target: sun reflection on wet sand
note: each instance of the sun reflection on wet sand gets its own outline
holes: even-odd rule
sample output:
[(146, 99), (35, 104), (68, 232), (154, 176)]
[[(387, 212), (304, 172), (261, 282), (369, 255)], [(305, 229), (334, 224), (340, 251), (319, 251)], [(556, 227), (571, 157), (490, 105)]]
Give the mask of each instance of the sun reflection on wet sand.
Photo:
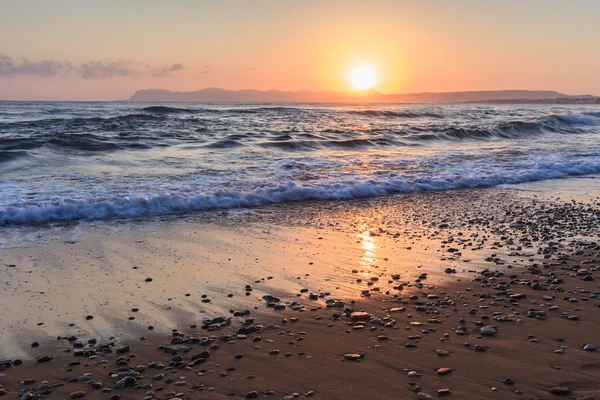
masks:
[(365, 232), (359, 235), (360, 241), (362, 245), (363, 254), (359, 262), (360, 265), (370, 269), (375, 262), (375, 256), (376, 244), (374, 238), (376, 237), (371, 235), (369, 231), (365, 231)]

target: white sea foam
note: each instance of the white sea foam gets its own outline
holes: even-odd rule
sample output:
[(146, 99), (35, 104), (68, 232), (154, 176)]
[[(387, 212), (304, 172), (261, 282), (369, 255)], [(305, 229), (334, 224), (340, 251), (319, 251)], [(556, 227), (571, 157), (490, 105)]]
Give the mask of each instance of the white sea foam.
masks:
[(555, 115), (555, 117), (562, 121), (572, 124), (586, 125), (595, 126), (600, 124), (600, 113), (595, 113), (591, 112), (584, 115), (580, 114), (567, 114)]
[(0, 224), (24, 224), (84, 219), (129, 218), (141, 216), (191, 212), (203, 210), (261, 206), (278, 203), (320, 199), (325, 200), (353, 199), (403, 193), (471, 188), (536, 181), (600, 173), (600, 158), (593, 154), (586, 157), (577, 159), (550, 157), (523, 160), (509, 168), (485, 164), (480, 160), (437, 171), (433, 174), (427, 173), (400, 174), (393, 172), (364, 175), (356, 175), (352, 178), (322, 180), (310, 182), (288, 181), (278, 184), (259, 182), (254, 186), (238, 190), (222, 187), (195, 192), (187, 188), (160, 193), (143, 193), (96, 197), (79, 196), (70, 198), (56, 198), (36, 204), (29, 202), (15, 202), (0, 209)]

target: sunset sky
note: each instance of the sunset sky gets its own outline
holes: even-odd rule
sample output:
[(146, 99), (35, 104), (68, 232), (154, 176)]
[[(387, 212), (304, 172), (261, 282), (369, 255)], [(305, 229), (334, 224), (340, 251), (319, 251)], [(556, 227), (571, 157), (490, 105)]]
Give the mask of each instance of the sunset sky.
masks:
[(569, 94), (600, 94), (600, 1), (523, 0), (484, 1), (480, 0), (396, 1), (325, 1), (321, 0), (285, 1), (113, 0), (96, 1), (76, 0), (0, 0), (0, 99), (43, 100), (112, 100), (128, 98), (136, 89), (159, 88), (182, 91), (214, 87), (230, 89), (331, 90), (354, 90), (349, 78), (356, 66), (368, 66), (377, 76), (373, 87), (385, 93), (498, 89), (553, 89)]

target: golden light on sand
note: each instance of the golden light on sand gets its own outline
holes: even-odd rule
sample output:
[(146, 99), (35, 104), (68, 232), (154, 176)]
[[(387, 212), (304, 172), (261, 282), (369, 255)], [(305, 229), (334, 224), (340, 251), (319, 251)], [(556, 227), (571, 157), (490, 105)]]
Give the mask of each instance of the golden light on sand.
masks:
[(367, 66), (356, 66), (352, 71), (350, 77), (350, 81), (354, 88), (360, 90), (365, 90), (371, 88), (375, 84), (376, 80), (376, 75), (375, 71), (371, 68)]
[(359, 263), (365, 266), (370, 267), (375, 261), (375, 255), (376, 245), (372, 236), (371, 236), (368, 231), (358, 236), (359, 237), (362, 245), (363, 255)]

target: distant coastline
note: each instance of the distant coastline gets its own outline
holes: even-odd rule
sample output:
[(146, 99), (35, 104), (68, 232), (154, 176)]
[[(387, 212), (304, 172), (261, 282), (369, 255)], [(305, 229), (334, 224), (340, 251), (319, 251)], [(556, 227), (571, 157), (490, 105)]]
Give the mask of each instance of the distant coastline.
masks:
[(600, 97), (589, 95), (568, 95), (554, 91), (514, 90), (479, 91), (429, 93), (383, 94), (373, 89), (362, 92), (304, 91), (287, 91), (271, 90), (267, 91), (253, 90), (229, 90), (217, 88), (208, 88), (196, 91), (178, 92), (161, 89), (149, 89), (139, 90), (125, 101), (140, 102), (236, 102), (258, 103), (265, 102), (290, 103), (401, 103), (481, 103), (504, 104), (600, 104)]

